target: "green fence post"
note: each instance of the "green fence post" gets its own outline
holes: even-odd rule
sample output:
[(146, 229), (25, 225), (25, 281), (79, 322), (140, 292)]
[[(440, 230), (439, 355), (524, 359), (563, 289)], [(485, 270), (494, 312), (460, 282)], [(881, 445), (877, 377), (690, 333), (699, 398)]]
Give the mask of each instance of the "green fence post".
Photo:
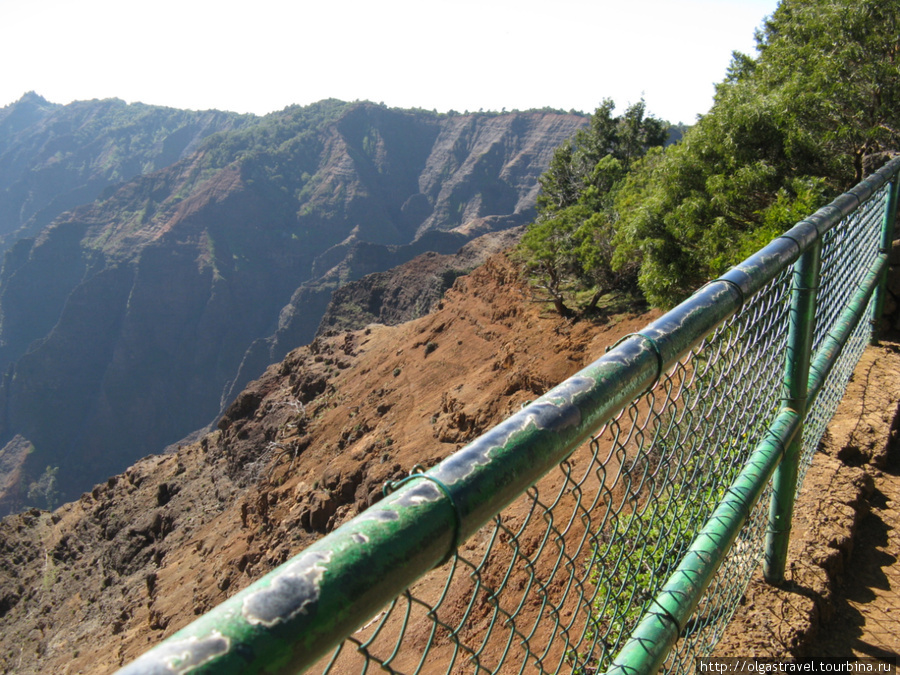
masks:
[[(898, 192), (900, 188), (900, 178), (894, 176), (890, 185), (885, 205), (883, 220), (881, 246), (880, 252), (886, 254), (890, 258), (894, 233), (897, 208)], [(878, 344), (878, 324), (882, 316), (890, 267), (888, 265), (875, 292), (871, 319), (873, 327), (871, 344)]]
[(769, 518), (764, 566), (764, 577), (771, 585), (783, 582), (798, 475), (798, 464), (802, 446), (803, 424), (807, 410), (807, 392), (813, 335), (815, 326), (816, 296), (820, 276), (822, 243), (818, 238), (811, 248), (798, 259), (794, 266), (794, 271), (784, 383), (785, 398), (781, 407), (795, 410), (800, 415), (801, 424), (799, 432), (788, 446), (773, 478), (774, 489), (770, 503)]
[(781, 459), (784, 447), (793, 445), (801, 432), (802, 418), (793, 411), (784, 409), (771, 424), (766, 435), (756, 447), (712, 515), (706, 522), (677, 567), (649, 606), (644, 616), (604, 675), (649, 675), (658, 673), (672, 647), (684, 632), (690, 618), (747, 520)]

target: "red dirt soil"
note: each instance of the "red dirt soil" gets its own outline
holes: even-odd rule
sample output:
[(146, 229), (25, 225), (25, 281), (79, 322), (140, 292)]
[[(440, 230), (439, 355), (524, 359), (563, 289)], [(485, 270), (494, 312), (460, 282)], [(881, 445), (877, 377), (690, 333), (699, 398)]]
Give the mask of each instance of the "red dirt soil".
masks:
[(785, 583), (780, 589), (766, 584), (759, 573), (745, 595), (741, 606), (716, 650), (716, 655), (783, 658), (802, 657), (848, 656), (896, 659), (900, 653), (900, 544), (900, 449), (897, 436), (898, 406), (900, 399), (900, 349), (896, 342), (888, 341), (867, 349), (857, 367), (847, 391), (806, 476), (796, 508)]
[[(152, 456), (53, 513), (34, 511), (0, 520), (0, 673), (110, 673), (372, 504), (385, 482), (405, 476), (414, 465), (432, 466), (536, 396), (588, 364), (622, 336), (640, 330), (659, 313), (621, 313), (599, 321), (566, 322), (534, 302), (509, 258), (500, 254), (454, 286), (434, 313), (394, 328), (374, 325), (362, 331), (332, 335), (291, 353), (239, 396), (217, 431), (171, 455)], [(896, 598), (870, 616), (858, 601), (895, 585), (885, 563), (900, 556), (890, 529), (896, 522), (896, 454), (887, 440), (900, 399), (900, 353), (891, 344), (866, 352), (835, 423), (806, 478), (791, 545), (789, 583), (777, 590), (755, 579), (719, 650), (723, 655), (816, 655), (819, 644), (844, 650), (823, 628), (834, 616), (851, 622), (833, 634), (853, 636), (856, 650), (898, 650), (889, 640)], [(841, 571), (863, 569), (850, 558), (856, 526), (872, 521), (871, 535), (856, 548), (877, 565), (868, 575), (845, 575), (867, 581), (870, 591), (838, 586)], [(881, 634), (865, 635), (858, 631), (881, 625)], [(474, 551), (480, 544), (474, 538), (465, 548)]]

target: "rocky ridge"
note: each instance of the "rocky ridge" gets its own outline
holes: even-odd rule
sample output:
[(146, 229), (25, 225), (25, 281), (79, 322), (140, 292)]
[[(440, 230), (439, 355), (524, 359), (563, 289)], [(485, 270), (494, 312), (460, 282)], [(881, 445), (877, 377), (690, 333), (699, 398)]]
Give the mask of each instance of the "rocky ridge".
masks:
[(139, 104), (128, 104), (118, 99), (79, 101), (65, 106), (49, 102), (32, 91), (15, 103), (0, 109), (0, 250), (4, 250), (20, 239), (35, 235), (64, 212), (97, 199), (104, 191), (115, 185), (164, 168), (190, 155), (212, 134), (237, 130), (254, 122), (255, 116), (215, 111), (191, 111)]
[(34, 448), (16, 470), (21, 480), (0, 496), (2, 513), (28, 503), (30, 489), (58, 466), (57, 489), (67, 500), (148, 453), (156, 452), (213, 421), (248, 382), (294, 347), (312, 341), (332, 292), (350, 281), (401, 264), (427, 251), (450, 254), (478, 235), (524, 225), (532, 216), (539, 177), (556, 147), (586, 121), (583, 117), (546, 112), (446, 116), (327, 101), (303, 108), (290, 108), (232, 132), (215, 134), (174, 165), (107, 190), (99, 200), (64, 214), (34, 237), (17, 240), (5, 256), (0, 281), (0, 444), (20, 437)]

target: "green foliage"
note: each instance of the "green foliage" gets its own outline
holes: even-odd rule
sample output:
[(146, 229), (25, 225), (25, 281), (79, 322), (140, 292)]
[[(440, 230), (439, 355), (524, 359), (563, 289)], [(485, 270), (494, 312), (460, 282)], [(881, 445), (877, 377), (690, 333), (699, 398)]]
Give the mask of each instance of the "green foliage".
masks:
[(592, 311), (604, 294), (627, 283), (636, 269), (626, 264), (612, 269), (616, 215), (611, 211), (612, 197), (634, 163), (652, 147), (661, 146), (668, 137), (668, 125), (646, 114), (644, 101), (632, 105), (619, 117), (612, 115), (616, 104), (607, 98), (591, 117), (589, 125), (557, 149), (547, 170), (540, 180), (542, 190), (538, 200), (538, 218), (529, 227), (519, 248), (519, 253), (535, 285), (547, 293), (559, 314), (566, 316), (573, 314), (570, 304), (576, 295), (588, 290), (592, 296), (582, 311)]
[(577, 250), (582, 218), (591, 215), (586, 206), (574, 204), (555, 211), (530, 225), (523, 237), (519, 249), (527, 268), (536, 284), (545, 290), (550, 296), (561, 315), (567, 315), (571, 312), (565, 303), (566, 293), (577, 275), (578, 265)]
[[(674, 492), (668, 491), (649, 507), (621, 514), (614, 521), (615, 537), (605, 550), (603, 558), (611, 563), (610, 569), (593, 571), (592, 581), (597, 584), (597, 594), (594, 608), (596, 615), (603, 623), (601, 629), (606, 640), (626, 638), (638, 622), (643, 612), (675, 569), (682, 556), (712, 511), (707, 501), (696, 496), (686, 502), (678, 499)], [(606, 670), (614, 655), (614, 651), (598, 662), (598, 670)], [(711, 501), (717, 496), (707, 489), (707, 495)]]
[[(541, 182), (538, 218), (523, 239), (521, 254), (537, 285), (547, 291), (560, 313), (571, 314), (571, 297), (591, 287), (598, 293), (634, 278), (651, 304), (671, 307), (704, 282), (719, 275), (895, 155), (900, 145), (900, 5), (872, 0), (784, 0), (757, 35), (758, 57), (735, 52), (724, 81), (718, 85), (713, 109), (689, 130), (672, 130), (646, 114), (642, 101), (615, 118), (612, 101), (604, 101), (575, 139), (559, 148)], [(664, 152), (658, 149), (669, 134), (683, 138)]]
[(823, 166), (833, 173), (840, 189), (857, 182), (896, 152), (900, 135), (898, 103), (900, 99), (900, 51), (897, 37), (900, 32), (900, 7), (897, 3), (874, 0), (786, 0), (779, 6), (758, 37), (760, 54), (754, 76), (767, 90), (781, 92), (794, 135), (809, 136), (824, 156)]
[(57, 476), (59, 467), (52, 467), (48, 466), (38, 480), (30, 484), (27, 494), (27, 499), (30, 504), (38, 505), (39, 508), (45, 508), (50, 512), (59, 504), (60, 494), (57, 488)]
[(673, 306), (699, 285), (722, 272), (882, 164), (900, 145), (900, 54), (897, 41), (900, 13), (898, 4), (861, 0), (784, 0), (757, 36), (759, 57), (735, 53), (725, 81), (718, 85), (714, 107), (686, 135), (681, 143), (640, 161), (616, 195), (613, 210), (619, 219), (615, 242), (614, 266), (640, 266), (639, 283), (649, 301), (659, 306)]
[(537, 199), (538, 204), (542, 211), (551, 211), (565, 208), (574, 204), (578, 199), (580, 177), (575, 167), (575, 149), (572, 141), (567, 141), (555, 151), (548, 169), (539, 179), (542, 190)]
[(311, 144), (319, 130), (335, 120), (352, 105), (331, 98), (307, 106), (293, 106), (267, 116), (252, 125), (237, 131), (217, 133), (209, 137), (203, 147), (205, 166), (207, 170), (218, 169), (239, 160), (249, 160), (250, 166), (267, 167), (267, 178), (283, 173), (282, 167), (308, 164), (311, 159), (318, 156), (320, 148)]
[[(607, 648), (594, 665), (598, 672), (606, 670), (615, 654), (641, 618), (645, 610), (667, 581), (724, 495), (727, 486), (736, 474), (740, 464), (735, 463), (723, 473), (711, 470), (709, 457), (692, 453), (667, 436), (659, 435), (647, 452), (630, 461), (628, 470), (637, 494), (647, 491), (634, 501), (634, 506), (611, 515), (605, 535), (598, 543), (592, 559), (591, 579), (597, 591), (593, 605), (597, 637)], [(674, 436), (673, 418), (666, 414), (660, 422), (660, 429)], [(731, 443), (726, 453), (730, 455), (738, 449), (739, 444)], [(655, 496), (652, 492), (660, 482), (664, 485)]]

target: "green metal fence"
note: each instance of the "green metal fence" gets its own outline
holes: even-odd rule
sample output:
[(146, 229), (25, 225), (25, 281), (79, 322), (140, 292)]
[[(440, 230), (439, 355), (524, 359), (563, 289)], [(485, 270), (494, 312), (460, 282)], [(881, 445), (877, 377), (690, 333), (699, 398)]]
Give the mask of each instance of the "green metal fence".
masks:
[(770, 582), (783, 577), (794, 495), (878, 316), (892, 235), (899, 158), (638, 333), (627, 337), (595, 362), (432, 469), (386, 487), (386, 498), (120, 671), (124, 673), (390, 672), (405, 673), (643, 673), (692, 671), (695, 657), (711, 652), (760, 562)]

